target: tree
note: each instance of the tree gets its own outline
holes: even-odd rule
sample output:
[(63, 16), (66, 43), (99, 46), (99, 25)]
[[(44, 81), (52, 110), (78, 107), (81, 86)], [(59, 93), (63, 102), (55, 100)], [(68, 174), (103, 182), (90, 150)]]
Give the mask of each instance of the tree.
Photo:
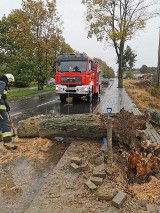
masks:
[(125, 72), (126, 71), (131, 71), (136, 61), (136, 58), (137, 54), (135, 54), (133, 50), (132, 50), (130, 46), (127, 45), (127, 46), (124, 52), (122, 66)]
[(153, 17), (153, 13), (149, 13), (148, 9), (157, 2), (158, 4), (158, 0), (150, 0), (152, 1), (146, 0), (83, 0), (82, 3), (87, 6), (86, 20), (88, 24), (88, 37), (96, 36), (98, 41), (111, 41), (116, 53), (118, 61), (118, 87), (121, 88), (123, 87), (123, 64), (124, 48), (125, 42), (133, 37), (137, 31), (142, 30), (145, 26), (147, 20)]
[(39, 0), (38, 1), (32, 0), (22, 0), (22, 9), (17, 9), (12, 11), (8, 16), (9, 17), (4, 16), (0, 22), (0, 70), (1, 74), (8, 72), (13, 73), (16, 77), (16, 82), (19, 81), (18, 86), (21, 81), (29, 83), (32, 81), (38, 82), (38, 89), (43, 89), (43, 85), (46, 79), (54, 75), (52, 68), (52, 63), (58, 56), (64, 52), (74, 52), (70, 45), (66, 43), (64, 38), (61, 34), (62, 30), (62, 23), (59, 18), (56, 10), (56, 6), (55, 1), (46, 1), (46, 2)]
[(160, 87), (160, 30), (159, 32), (159, 41), (158, 54), (158, 60), (157, 73), (157, 87)]
[(16, 10), (11, 13), (8, 18), (8, 19), (16, 24), (10, 30), (10, 37), (17, 43), (21, 46), (21, 50), (22, 55), (28, 57), (31, 61), (33, 65), (32, 79), (36, 80), (38, 83), (38, 89), (43, 89), (43, 86), (47, 78), (50, 74), (52, 70), (51, 67), (51, 63), (50, 59), (52, 54), (52, 61), (53, 59), (54, 45), (59, 38), (62, 31), (61, 28), (61, 22), (58, 16), (56, 8), (56, 1), (54, 0), (51, 1), (47, 0), (45, 4), (44, 1), (40, 0), (37, 1), (33, 0), (22, 0), (22, 10)]
[(148, 73), (148, 69), (147, 65), (142, 65), (141, 69), (140, 67), (140, 72), (143, 74), (147, 74)]

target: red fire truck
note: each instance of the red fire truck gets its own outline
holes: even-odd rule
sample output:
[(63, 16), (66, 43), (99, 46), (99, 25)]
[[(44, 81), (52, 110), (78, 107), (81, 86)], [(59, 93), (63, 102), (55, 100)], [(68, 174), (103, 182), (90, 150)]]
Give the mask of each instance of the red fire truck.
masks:
[(55, 63), (56, 71), (55, 79), (56, 81), (56, 93), (60, 95), (60, 98), (61, 102), (65, 102), (66, 98), (69, 97), (78, 97), (80, 98), (85, 97), (87, 101), (88, 102), (92, 102), (93, 98), (99, 96), (101, 89), (101, 69), (99, 64), (85, 54), (80, 54), (82, 53), (76, 54), (68, 54), (64, 53), (57, 58)]

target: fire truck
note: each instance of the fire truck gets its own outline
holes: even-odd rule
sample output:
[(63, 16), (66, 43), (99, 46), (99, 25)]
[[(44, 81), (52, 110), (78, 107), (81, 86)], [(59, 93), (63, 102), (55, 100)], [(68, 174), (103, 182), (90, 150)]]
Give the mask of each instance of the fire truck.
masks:
[(56, 72), (55, 78), (56, 82), (56, 93), (60, 95), (60, 98), (61, 102), (65, 102), (67, 97), (75, 97), (82, 98), (86, 99), (87, 102), (91, 103), (94, 97), (98, 97), (100, 93), (101, 89), (101, 68), (98, 62), (94, 60), (85, 54), (79, 53), (74, 53), (70, 54), (64, 53), (57, 58), (55, 62)]

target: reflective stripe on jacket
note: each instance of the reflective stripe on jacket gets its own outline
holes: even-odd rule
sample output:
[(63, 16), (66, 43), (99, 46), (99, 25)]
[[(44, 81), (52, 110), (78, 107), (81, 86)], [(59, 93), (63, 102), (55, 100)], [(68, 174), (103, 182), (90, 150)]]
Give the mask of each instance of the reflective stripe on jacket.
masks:
[(3, 132), (2, 134), (3, 138), (6, 137), (11, 137), (12, 136), (12, 132)]
[(7, 93), (6, 86), (5, 82), (1, 81), (0, 82), (0, 110), (6, 110), (6, 104), (5, 104), (7, 97)]
[(6, 110), (6, 106), (1, 104), (0, 105), (0, 110)]

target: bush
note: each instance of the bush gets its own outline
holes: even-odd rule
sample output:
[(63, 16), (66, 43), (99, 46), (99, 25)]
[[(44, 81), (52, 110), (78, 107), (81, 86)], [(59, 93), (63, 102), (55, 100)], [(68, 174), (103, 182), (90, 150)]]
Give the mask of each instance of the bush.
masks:
[(20, 88), (23, 87), (28, 87), (29, 86), (29, 82), (26, 77), (22, 76), (18, 76), (20, 77), (16, 77), (15, 82), (14, 86), (15, 84), (15, 86)]
[(159, 89), (157, 85), (157, 80), (158, 76), (157, 75), (153, 75), (153, 77), (151, 81), (150, 94), (155, 97), (158, 95), (158, 91)]

